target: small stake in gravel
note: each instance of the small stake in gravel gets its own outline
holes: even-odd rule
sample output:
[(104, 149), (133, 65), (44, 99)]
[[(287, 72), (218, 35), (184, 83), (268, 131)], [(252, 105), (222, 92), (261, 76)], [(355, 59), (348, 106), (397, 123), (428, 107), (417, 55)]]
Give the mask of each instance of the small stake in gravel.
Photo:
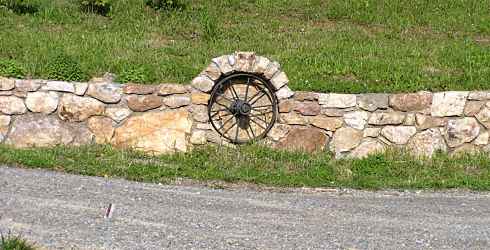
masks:
[(115, 208), (114, 204), (110, 203), (107, 209), (106, 210), (104, 218), (107, 219), (108, 219), (112, 218), (113, 212)]

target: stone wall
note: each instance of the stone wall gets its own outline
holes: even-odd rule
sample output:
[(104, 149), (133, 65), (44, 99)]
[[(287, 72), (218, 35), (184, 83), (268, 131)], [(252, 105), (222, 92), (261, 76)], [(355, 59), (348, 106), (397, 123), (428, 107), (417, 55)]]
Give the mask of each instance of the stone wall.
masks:
[(122, 148), (132, 148), (151, 153), (166, 153), (178, 151), (188, 152), (193, 146), (207, 144), (231, 145), (214, 130), (208, 121), (207, 105), (215, 82), (221, 75), (233, 72), (250, 72), (261, 75), (273, 84), (279, 101), (277, 121), (267, 136), (261, 142), (272, 147), (294, 150), (317, 151), (332, 151), (338, 157), (360, 157), (392, 147), (405, 148), (417, 155), (429, 156), (437, 151), (454, 152), (471, 152), (479, 150), (489, 150), (490, 106), (490, 92), (423, 92), (400, 94), (349, 94), (294, 92), (287, 87), (288, 79), (278, 63), (251, 53), (237, 53), (213, 59), (212, 63), (189, 85), (167, 84), (156, 85), (118, 84), (113, 82), (113, 77), (109, 74), (102, 78), (95, 78), (86, 83), (41, 80), (0, 78), (0, 142), (16, 147), (48, 147), (57, 145), (110, 144)]

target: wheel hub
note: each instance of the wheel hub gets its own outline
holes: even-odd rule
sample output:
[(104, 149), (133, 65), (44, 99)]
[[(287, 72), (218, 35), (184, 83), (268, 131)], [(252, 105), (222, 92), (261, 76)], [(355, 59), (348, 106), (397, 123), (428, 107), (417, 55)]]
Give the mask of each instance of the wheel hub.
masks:
[(241, 100), (236, 100), (231, 104), (230, 108), (231, 112), (236, 116), (247, 116), (251, 113), (252, 109), (252, 107), (248, 102)]

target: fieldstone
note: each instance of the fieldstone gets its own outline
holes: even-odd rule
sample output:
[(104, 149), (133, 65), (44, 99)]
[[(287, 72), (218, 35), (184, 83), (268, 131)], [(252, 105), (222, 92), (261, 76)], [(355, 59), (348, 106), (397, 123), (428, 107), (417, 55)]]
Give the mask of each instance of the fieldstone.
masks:
[(419, 129), (424, 130), (428, 128), (441, 127), (445, 126), (447, 123), (447, 119), (445, 118), (436, 117), (428, 116), (421, 114), (416, 114), (416, 124)]
[(123, 86), (123, 93), (127, 94), (131, 94), (146, 95), (152, 94), (156, 91), (157, 87), (158, 86), (153, 85), (133, 84), (127, 84)]
[(485, 127), (485, 128), (489, 129), (490, 127), (490, 108), (486, 107), (485, 107), (479, 112), (474, 116), (480, 121)]
[(328, 117), (322, 116), (317, 116), (310, 119), (311, 124), (316, 127), (327, 130), (331, 131), (335, 131), (343, 125), (343, 120), (339, 118)]
[(297, 105), (296, 101), (292, 100), (284, 100), (280, 102), (279, 103), (279, 112), (282, 113), (288, 113), (292, 111), (296, 106)]
[(267, 136), (276, 141), (277, 141), (281, 139), (286, 136), (291, 128), (291, 126), (284, 124), (275, 124), (269, 132)]
[(304, 125), (308, 124), (308, 119), (305, 117), (300, 115), (293, 112), (291, 113), (285, 113), (280, 115), (281, 120), (285, 121), (283, 122), (290, 125)]
[(319, 94), (319, 104), (325, 107), (330, 108), (344, 108), (355, 107), (357, 102), (356, 95), (350, 94)]
[(284, 149), (292, 151), (302, 151), (311, 153), (314, 152), (323, 151), (325, 148), (330, 138), (321, 131), (321, 130), (313, 128), (293, 128), (288, 134), (285, 138), (284, 138), (277, 144), (277, 148)]
[(270, 81), (275, 88), (276, 89), (280, 89), (284, 86), (288, 84), (289, 80), (286, 74), (284, 74), (286, 73), (281, 71), (274, 75), (274, 76)]
[(40, 89), (43, 82), (44, 81), (40, 80), (27, 79), (25, 80), (15, 80), (15, 86), (16, 90), (21, 91), (28, 92), (32, 92), (36, 91)]
[(476, 139), (472, 142), (476, 145), (482, 146), (483, 145), (487, 145), (489, 143), (489, 139), (490, 135), (488, 131), (483, 131), (485, 132), (480, 132), (480, 133)]
[(108, 107), (107, 109), (106, 107), (104, 114), (113, 120), (118, 123), (122, 121), (128, 117), (132, 114), (132, 111), (127, 108), (121, 107)]
[(269, 64), (267, 68), (264, 72), (263, 75), (268, 79), (272, 79), (272, 78), (280, 69), (281, 68), (279, 63), (275, 61)]
[(222, 74), (227, 74), (233, 71), (233, 69), (232, 64), (231, 66), (229, 62), (229, 58), (228, 54), (223, 56), (212, 59), (213, 62), (216, 63), (220, 70)]
[(192, 116), (194, 120), (200, 122), (204, 123), (209, 121), (209, 118), (207, 106), (201, 105), (195, 105), (191, 107), (192, 112)]
[(385, 145), (377, 140), (372, 138), (365, 138), (367, 139), (363, 139), (359, 146), (358, 146), (349, 153), (349, 157), (356, 158), (364, 158), (369, 156), (370, 155), (384, 152), (386, 149)]
[(189, 112), (182, 110), (172, 110), (174, 111), (152, 112), (147, 112), (137, 116), (133, 116), (126, 120), (120, 127), (116, 128), (115, 133), (113, 137), (112, 142), (116, 147), (131, 148), (150, 153), (162, 154), (163, 153), (171, 153), (177, 151), (187, 152), (188, 148), (186, 137), (191, 131), (192, 123)]
[(369, 111), (375, 111), (378, 109), (384, 109), (388, 108), (388, 104), (389, 96), (388, 94), (363, 94), (358, 96), (358, 104), (360, 108)]
[(196, 129), (203, 130), (209, 130), (213, 129), (211, 124), (207, 123), (196, 123)]
[(294, 94), (294, 92), (287, 86), (283, 86), (282, 88), (275, 92), (276, 97), (280, 100), (285, 99), (287, 99), (293, 96)]
[(474, 116), (479, 113), (479, 112), (481, 109), (485, 104), (485, 102), (481, 101), (467, 101), (465, 106), (464, 109), (464, 115), (467, 116)]
[(476, 138), (479, 134), (480, 130), (480, 126), (476, 119), (467, 117), (466, 118), (449, 120), (447, 125), (446, 132), (446, 139), (449, 147), (456, 147), (468, 142), (470, 142)]
[(431, 112), (432, 116), (438, 117), (453, 116), (459, 116), (463, 114), (464, 109), (468, 92), (458, 91), (451, 91), (449, 92), (445, 92), (435, 93), (433, 96), (433, 102), (431, 108)]
[(87, 124), (87, 125), (90, 130), (95, 136), (95, 142), (98, 144), (103, 144), (110, 143), (115, 130), (114, 127), (113, 120), (107, 117), (95, 116), (97, 117), (92, 117), (88, 119)]
[(404, 122), (403, 125), (410, 126), (411, 126), (415, 125), (416, 121), (416, 117), (414, 116), (417, 116), (413, 113), (408, 113), (410, 114), (407, 114)]
[(210, 95), (205, 93), (200, 93), (200, 92), (198, 93), (192, 93), (191, 96), (191, 103), (197, 105), (208, 105), (209, 99), (210, 99)]
[(364, 111), (353, 111), (355, 112), (351, 112), (344, 114), (344, 120), (349, 127), (355, 128), (361, 130), (365, 128), (368, 119), (369, 113)]
[(6, 115), (0, 115), (0, 142), (3, 142), (8, 132), (10, 123), (11, 123), (11, 117)]
[(344, 114), (349, 111), (333, 108), (322, 108), (321, 113), (324, 115), (332, 117), (343, 117)]
[(208, 132), (201, 130), (194, 130), (190, 138), (190, 143), (194, 144), (195, 145), (202, 145), (206, 144), (207, 140), (206, 133)]
[(396, 110), (403, 111), (418, 111), (426, 109), (430, 107), (432, 102), (432, 93), (423, 91), (425, 92), (412, 93), (394, 94), (390, 96), (389, 101), (390, 106)]
[(89, 97), (82, 97), (71, 94), (64, 94), (61, 99), (58, 114), (61, 119), (74, 122), (78, 122), (83, 121), (87, 119), (92, 116), (100, 115), (104, 114), (105, 104), (93, 98)]
[(121, 100), (122, 94), (122, 90), (121, 85), (113, 83), (95, 83), (89, 84), (89, 86), (86, 94), (97, 99), (105, 103), (117, 103)]
[(23, 114), (27, 112), (27, 109), (22, 99), (14, 96), (0, 96), (0, 112), (4, 114), (13, 115)]
[(11, 130), (7, 139), (6, 142), (9, 145), (20, 148), (35, 147), (50, 147), (60, 145), (79, 145), (88, 144), (92, 142), (93, 137), (87, 127), (80, 123), (69, 123), (63, 122), (53, 116), (47, 116), (43, 114), (27, 114), (16, 118), (11, 125)]
[(212, 80), (214, 81), (220, 78), (221, 74), (221, 71), (219, 67), (216, 63), (212, 62), (212, 63), (208, 65), (206, 69), (200, 74), (205, 75), (208, 77)]
[(378, 137), (381, 131), (381, 128), (366, 128), (363, 133), (363, 137), (371, 137), (375, 138)]
[(460, 155), (467, 154), (471, 155), (480, 153), (480, 148), (472, 144), (463, 144), (463, 145), (455, 149), (451, 152), (451, 155), (455, 156)]
[(13, 95), (13, 91), (0, 91), (0, 96), (9, 96)]
[(270, 60), (268, 58), (260, 56), (257, 56), (256, 59), (255, 63), (253, 67), (252, 71), (257, 74), (261, 74), (265, 72), (266, 71), (269, 64), (270, 64)]
[(77, 95), (81, 96), (85, 95), (85, 94), (87, 91), (88, 87), (88, 83), (76, 82), (78, 83), (74, 83), (75, 91), (74, 93)]
[(163, 98), (163, 101), (165, 105), (171, 108), (176, 108), (189, 105), (191, 104), (191, 99), (189, 96), (185, 95), (174, 95)]
[(14, 96), (22, 98), (26, 98), (27, 96), (27, 94), (28, 92), (14, 90), (13, 93)]
[(295, 97), (294, 95), (295, 100), (300, 101), (317, 101), (318, 99), (318, 93), (310, 92), (301, 91), (297, 91), (296, 93), (295, 91)]
[(416, 128), (412, 126), (386, 126), (381, 130), (381, 134), (387, 139), (391, 142), (400, 145), (406, 144), (411, 137), (417, 132)]
[(161, 86), (160, 84), (158, 91), (158, 95), (164, 96), (176, 94), (184, 94), (188, 92), (188, 90), (186, 86), (181, 84), (162, 84)]
[(372, 113), (369, 119), (368, 123), (372, 125), (397, 125), (402, 124), (405, 118), (405, 114), (400, 112), (374, 112), (376, 113)]
[(256, 54), (253, 52), (236, 52), (234, 55), (235, 60), (235, 64), (229, 63), (234, 66), (234, 70), (244, 72), (252, 72), (255, 62), (256, 58)]
[(343, 128), (338, 129), (334, 134), (333, 139), (331, 143), (331, 150), (334, 151), (337, 156), (341, 153), (350, 151), (359, 145), (363, 137), (363, 135), (362, 131), (356, 129), (343, 127)]
[(6, 91), (11, 90), (15, 88), (15, 79), (6, 78), (4, 77), (0, 77), (0, 90), (2, 91)]
[(133, 111), (138, 112), (142, 112), (161, 107), (163, 103), (162, 97), (157, 96), (153, 95), (144, 95), (140, 96), (136, 95), (132, 95), (127, 97), (127, 103), (129, 108)]
[(62, 81), (47, 81), (46, 85), (44, 85), (41, 89), (41, 90), (50, 91), (55, 91), (62, 92), (73, 93), (75, 92), (75, 88), (73, 84), (73, 83), (66, 82)]
[(301, 102), (296, 105), (294, 110), (298, 112), (303, 115), (308, 116), (315, 116), (320, 114), (321, 110), (321, 108), (319, 104), (315, 102)]
[(409, 152), (417, 156), (422, 156), (431, 157), (435, 152), (439, 151), (446, 152), (447, 150), (447, 146), (438, 128), (430, 128), (415, 135), (410, 139), (407, 145), (408, 152)]
[(214, 82), (214, 81), (209, 78), (205, 76), (197, 76), (199, 77), (194, 78), (191, 84), (194, 88), (199, 90), (203, 92), (210, 92), (213, 88), (215, 83)]
[(38, 113), (50, 114), (54, 112), (57, 108), (59, 103), (59, 97), (57, 93), (55, 92), (29, 92), (25, 101), (25, 103), (27, 107), (31, 112)]
[(470, 100), (474, 100), (481, 101), (490, 100), (490, 92), (486, 91), (474, 91), (469, 93), (468, 98)]

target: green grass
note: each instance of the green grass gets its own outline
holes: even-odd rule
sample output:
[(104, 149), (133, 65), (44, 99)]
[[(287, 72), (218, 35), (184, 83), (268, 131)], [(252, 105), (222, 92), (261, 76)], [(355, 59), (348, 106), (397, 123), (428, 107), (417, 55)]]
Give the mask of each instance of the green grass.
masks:
[(49, 63), (62, 53), (76, 60), (85, 75), (94, 76), (109, 71), (121, 76), (120, 80), (150, 83), (172, 82), (187, 83), (209, 63), (210, 58), (239, 50), (256, 52), (281, 62), (291, 81), (290, 85), (295, 90), (306, 90), (344, 92), (394, 92), (424, 90), (490, 89), (490, 0), (230, 0), (187, 0), (187, 7), (180, 11), (157, 11), (144, 5), (144, 0), (115, 0), (108, 17), (82, 12), (74, 0), (26, 0), (39, 6), (38, 12), (33, 14), (17, 14), (0, 7), (0, 59), (14, 61), (23, 67), (28, 77), (49, 77)]
[(0, 250), (34, 250), (36, 249), (33, 244), (29, 243), (28, 241), (24, 239), (20, 236), (14, 236), (10, 233), (8, 233), (5, 237), (2, 233), (0, 236)]
[(189, 153), (183, 153), (174, 155), (148, 156), (138, 152), (117, 150), (108, 146), (90, 146), (74, 148), (60, 147), (48, 149), (14, 149), (4, 146), (0, 146), (0, 163), (31, 168), (41, 168), (83, 175), (117, 177), (137, 181), (157, 183), (170, 183), (178, 178), (187, 178), (200, 181), (218, 180), (228, 182), (242, 182), (268, 186), (287, 187), (338, 187), (370, 189), (434, 189), (463, 188), (475, 190), (490, 190), (490, 157), (486, 155), (462, 155), (455, 157), (440, 154), (431, 159), (420, 160), (398, 152), (390, 152), (363, 159), (333, 160), (328, 153), (308, 154), (304, 153), (279, 151), (256, 145), (248, 145), (236, 149), (209, 147), (198, 148)]

